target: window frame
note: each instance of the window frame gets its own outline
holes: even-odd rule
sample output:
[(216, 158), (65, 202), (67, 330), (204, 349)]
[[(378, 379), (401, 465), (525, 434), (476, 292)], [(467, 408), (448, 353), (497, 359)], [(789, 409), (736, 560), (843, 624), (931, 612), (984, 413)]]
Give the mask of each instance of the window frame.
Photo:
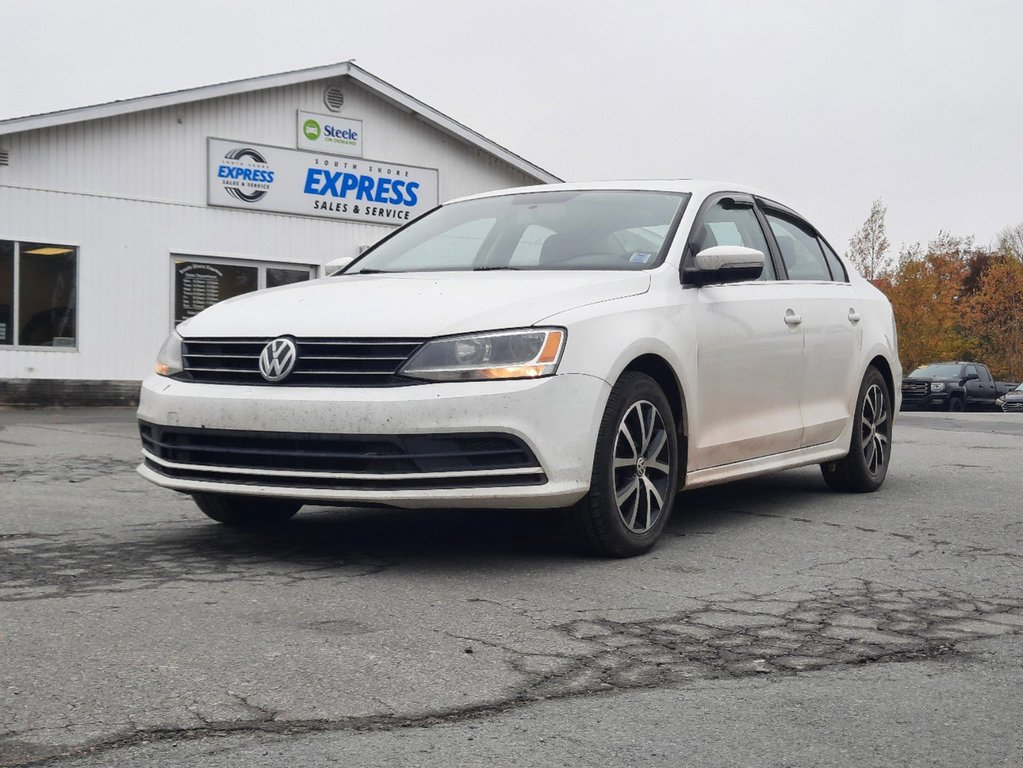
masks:
[(744, 205), (748, 204), (753, 211), (768, 249), (765, 258), (774, 268), (774, 279), (759, 279), (748, 282), (761, 285), (787, 279), (787, 273), (779, 270), (782, 266), (774, 239), (758, 205), (758, 198), (748, 193), (724, 191), (711, 194), (704, 199), (689, 231), (680, 262), (680, 281), (683, 287), (699, 287), (685, 281), (685, 269), (693, 264), (696, 254), (693, 250), (693, 236), (703, 225), (708, 212), (726, 198)]
[[(777, 261), (781, 262), (785, 277), (777, 279), (793, 282), (833, 283), (844, 284), (849, 284), (848, 270), (838, 257), (838, 263), (842, 265), (845, 274), (842, 279), (837, 279), (834, 275), (828, 257), (824, 250), (826, 244), (830, 249), (830, 245), (817, 229), (803, 217), (783, 204), (757, 196), (756, 200), (758, 209), (763, 218), (764, 225), (767, 231), (771, 247), (777, 254)], [(792, 278), (789, 274), (774, 233), (767, 218), (768, 214), (775, 216), (796, 226), (804, 228), (818, 243), (825, 268), (829, 276), (829, 280), (807, 280)], [(837, 256), (837, 252), (832, 248), (832, 252)]]
[[(11, 312), (9, 321), (12, 332), (12, 340), (10, 344), (0, 343), (0, 352), (19, 351), (77, 353), (80, 348), (80, 293), (79, 289), (81, 280), (81, 244), (72, 242), (59, 242), (43, 238), (24, 238), (20, 239), (0, 237), (0, 240), (13, 244), (12, 297)], [(71, 248), (74, 253), (74, 327), (75, 331), (74, 344), (64, 346), (28, 344), (20, 344), (21, 328), (20, 329), (21, 247), (26, 244)]]

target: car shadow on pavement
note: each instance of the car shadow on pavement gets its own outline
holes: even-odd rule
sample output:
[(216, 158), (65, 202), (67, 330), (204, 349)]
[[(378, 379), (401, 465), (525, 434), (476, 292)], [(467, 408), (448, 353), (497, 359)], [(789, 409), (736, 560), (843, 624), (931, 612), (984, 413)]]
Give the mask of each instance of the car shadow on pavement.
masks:
[[(131, 525), (97, 537), (84, 530), (81, 536), (30, 534), (8, 536), (0, 553), (4, 565), (0, 579), (0, 602), (151, 589), (170, 583), (361, 576), (400, 566), (441, 571), (483, 570), (491, 574), (534, 566), (549, 569), (586, 559), (597, 565), (604, 561), (588, 556), (578, 545), (570, 517), (565, 512), (548, 510), (419, 510), (307, 507), (285, 526), (259, 529), (232, 529), (206, 520), (198, 510), (183, 519)], [(818, 513), (829, 495), (818, 475), (797, 471), (682, 494), (657, 551), (686, 547), (682, 539), (690, 533), (724, 532), (747, 526), (758, 516), (772, 516), (779, 510)]]

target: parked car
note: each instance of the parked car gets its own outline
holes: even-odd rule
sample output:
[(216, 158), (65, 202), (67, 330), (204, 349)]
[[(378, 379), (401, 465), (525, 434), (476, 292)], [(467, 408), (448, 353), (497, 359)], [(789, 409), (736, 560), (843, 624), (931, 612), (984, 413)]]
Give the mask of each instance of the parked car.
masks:
[(990, 410), (996, 407), (996, 400), (1016, 387), (1018, 383), (998, 382), (994, 380), (988, 367), (984, 363), (960, 362), (931, 363), (920, 366), (910, 373), (902, 382), (902, 408), (906, 410), (945, 410), (949, 411)]
[(996, 400), (996, 406), (1006, 413), (1013, 412), (1023, 412), (1023, 384), (1020, 384), (1018, 387), (1010, 391)]
[(403, 507), (570, 508), (583, 541), (596, 553), (626, 557), (647, 551), (663, 532), (678, 491), (815, 463), (831, 489), (874, 492), (887, 476), (901, 374), (892, 309), (883, 295), (853, 271), (808, 222), (788, 207), (743, 187), (686, 181), (555, 185), (500, 191), (450, 202), (397, 230), (332, 277), (251, 294), (219, 303), (178, 326), (161, 348), (154, 374), (144, 381), (138, 413), (143, 444), (141, 475), (159, 485), (192, 495), (202, 512), (223, 524), (250, 525), (286, 521), (304, 504), (382, 504)]

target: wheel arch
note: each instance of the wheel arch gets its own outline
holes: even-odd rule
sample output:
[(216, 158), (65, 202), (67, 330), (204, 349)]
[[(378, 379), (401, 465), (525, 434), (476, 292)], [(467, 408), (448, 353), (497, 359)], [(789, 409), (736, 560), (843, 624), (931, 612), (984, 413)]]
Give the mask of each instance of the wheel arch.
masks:
[(896, 394), (894, 374), (890, 365), (887, 359), (881, 355), (877, 355), (869, 362), (868, 367), (874, 367), (880, 372), (888, 389), (889, 397), (892, 403), (894, 403)]
[(680, 437), (685, 438), (688, 434), (688, 417), (685, 398), (681, 384), (672, 366), (662, 357), (654, 353), (646, 353), (635, 358), (626, 365), (622, 372), (632, 371), (642, 373), (653, 379), (660, 387), (671, 404), (673, 413)]

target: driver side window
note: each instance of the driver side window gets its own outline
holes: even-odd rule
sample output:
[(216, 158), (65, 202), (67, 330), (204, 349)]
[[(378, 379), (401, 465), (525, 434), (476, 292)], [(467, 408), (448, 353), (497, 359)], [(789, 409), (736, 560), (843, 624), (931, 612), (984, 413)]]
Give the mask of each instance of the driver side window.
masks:
[(736, 205), (730, 201), (722, 200), (706, 211), (701, 223), (697, 224), (690, 238), (690, 248), (693, 256), (704, 249), (720, 245), (737, 245), (755, 249), (763, 253), (765, 257), (764, 269), (759, 280), (774, 280), (776, 277), (767, 242), (752, 206)]

